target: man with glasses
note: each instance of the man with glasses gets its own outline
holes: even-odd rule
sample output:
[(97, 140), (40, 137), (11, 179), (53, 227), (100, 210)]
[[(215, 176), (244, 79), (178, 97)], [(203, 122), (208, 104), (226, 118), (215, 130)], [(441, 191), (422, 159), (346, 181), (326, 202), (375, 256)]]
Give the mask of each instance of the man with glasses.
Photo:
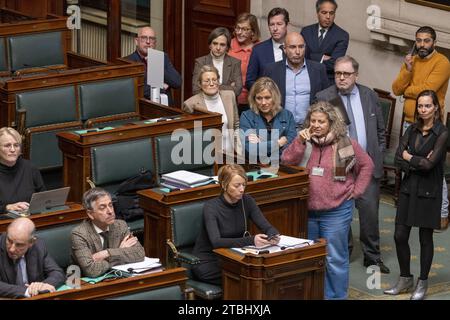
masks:
[[(347, 112), (344, 118), (348, 118), (349, 122), (348, 130), (350, 137), (358, 142), (371, 158), (375, 166), (371, 182), (362, 196), (354, 201), (358, 210), (360, 226), (360, 239), (364, 257), (364, 266), (377, 265), (382, 273), (390, 273), (389, 268), (385, 266), (381, 258), (380, 249), (379, 222), (379, 216), (380, 180), (383, 175), (383, 155), (386, 145), (384, 120), (378, 97), (374, 91), (367, 87), (356, 83), (358, 76), (359, 64), (353, 57), (345, 56), (337, 59), (335, 65), (335, 84), (316, 94), (317, 100), (323, 100), (331, 102)], [(350, 229), (349, 240), (349, 250), (351, 255), (353, 243)]]
[(331, 84), (334, 82), (334, 65), (336, 59), (345, 55), (349, 42), (349, 34), (334, 23), (335, 15), (336, 17), (337, 3), (333, 0), (318, 0), (316, 3), (316, 7), (318, 23), (306, 26), (302, 29), (301, 33), (305, 40), (307, 45), (306, 52), (306, 58), (318, 62), (323, 63), (327, 70), (327, 74)]
[[(144, 80), (145, 85), (144, 90), (144, 98), (151, 99), (151, 89), (147, 82), (147, 64), (152, 62), (147, 61), (148, 48), (154, 49), (156, 48), (157, 38), (154, 30), (150, 27), (143, 27), (138, 29), (138, 33), (135, 39), (136, 49), (132, 54), (126, 57), (126, 59), (144, 63), (145, 67)], [(173, 66), (167, 54), (164, 53), (164, 86), (161, 90), (161, 93), (167, 94), (168, 98), (169, 106), (175, 106), (170, 88), (177, 89), (181, 87), (182, 81), (181, 76)]]
[(55, 292), (60, 285), (64, 284), (65, 276), (63, 271), (49, 255), (44, 242), (35, 237), (35, 225), (29, 218), (16, 218), (8, 227), (6, 232), (0, 236), (0, 297), (5, 298), (16, 298), (29, 297), (48, 292)]
[(277, 85), (282, 96), (281, 103), (284, 108), (292, 112), (298, 130), (301, 128), (309, 108), (315, 98), (316, 93), (328, 87), (329, 83), (326, 73), (325, 66), (317, 62), (305, 59), (305, 49), (306, 45), (304, 39), (298, 32), (291, 32), (285, 37), (284, 48), (286, 59), (281, 61), (269, 64), (264, 68), (263, 75), (273, 79)]
[(247, 71), (246, 80), (245, 84), (247, 89), (250, 90), (254, 82), (262, 75), (264, 67), (267, 64), (280, 61), (284, 59), (282, 47), (283, 47), (284, 41), (288, 31), (289, 19), (289, 13), (286, 9), (277, 7), (271, 10), (268, 15), (268, 26), (271, 38), (254, 46), (250, 59)]
[[(444, 112), (445, 108), (444, 104), (450, 76), (450, 63), (447, 57), (435, 50), (436, 38), (436, 33), (434, 29), (428, 26), (422, 26), (416, 32), (416, 40), (410, 53), (406, 55), (399, 74), (392, 84), (392, 88), (395, 95), (404, 97), (404, 105), (403, 109), (404, 119), (402, 134), (415, 121), (414, 116), (416, 104), (416, 99), (419, 93), (425, 90), (432, 90), (436, 92), (441, 108), (441, 115), (444, 119)], [(443, 186), (443, 194), (441, 214), (441, 229), (447, 228), (448, 222), (448, 195), (447, 184), (444, 177)]]

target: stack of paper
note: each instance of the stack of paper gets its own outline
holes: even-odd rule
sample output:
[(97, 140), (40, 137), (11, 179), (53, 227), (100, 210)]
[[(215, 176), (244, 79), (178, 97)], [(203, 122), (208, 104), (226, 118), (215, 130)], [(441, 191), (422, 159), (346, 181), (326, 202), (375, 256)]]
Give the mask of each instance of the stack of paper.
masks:
[(213, 178), (208, 176), (192, 172), (184, 170), (181, 170), (170, 173), (161, 175), (162, 181), (162, 186), (173, 187), (183, 189), (201, 186), (214, 182)]
[(309, 246), (314, 244), (314, 240), (312, 240), (281, 235), (279, 243), (276, 245), (267, 245), (263, 247), (250, 246), (246, 246), (242, 248), (231, 248), (234, 250), (241, 253), (246, 254), (244, 253), (261, 254), (277, 252), (285, 250)]
[(111, 268), (115, 270), (120, 270), (120, 271), (135, 275), (147, 273), (147, 272), (152, 271), (156, 269), (160, 269), (162, 266), (160, 262), (159, 258), (151, 258), (145, 257), (144, 261), (140, 262), (121, 265), (118, 265)]

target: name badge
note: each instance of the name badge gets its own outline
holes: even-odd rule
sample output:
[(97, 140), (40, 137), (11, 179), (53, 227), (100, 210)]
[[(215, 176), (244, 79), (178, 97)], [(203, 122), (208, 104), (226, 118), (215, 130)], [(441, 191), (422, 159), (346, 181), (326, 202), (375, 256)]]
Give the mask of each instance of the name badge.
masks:
[(312, 174), (314, 176), (323, 176), (324, 174), (324, 168), (318, 167), (313, 167), (311, 175)]

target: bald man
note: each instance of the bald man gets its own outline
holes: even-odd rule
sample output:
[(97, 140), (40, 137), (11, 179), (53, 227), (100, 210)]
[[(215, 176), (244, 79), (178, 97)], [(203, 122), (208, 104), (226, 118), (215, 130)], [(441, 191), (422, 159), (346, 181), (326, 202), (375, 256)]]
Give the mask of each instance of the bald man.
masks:
[(293, 113), (297, 128), (301, 128), (309, 107), (314, 101), (316, 93), (327, 88), (329, 84), (324, 64), (305, 59), (305, 50), (306, 46), (304, 38), (297, 32), (291, 32), (286, 35), (284, 46), (284, 51), (287, 59), (267, 65), (264, 69), (263, 75), (271, 78), (275, 81), (279, 88), (282, 96), (282, 106)]
[(63, 271), (49, 255), (44, 242), (35, 237), (35, 225), (29, 218), (17, 218), (7, 227), (7, 232), (0, 235), (0, 297), (13, 298), (29, 297), (48, 292), (54, 292), (54, 290), (65, 282), (65, 276)]
[[(150, 27), (143, 27), (138, 29), (138, 33), (135, 39), (136, 49), (133, 53), (125, 58), (132, 61), (141, 62), (145, 65), (144, 81), (145, 85), (144, 90), (144, 98), (150, 99), (151, 90), (149, 85), (147, 83), (147, 64), (152, 62), (147, 61), (148, 48), (156, 49), (157, 38), (154, 29)], [(182, 83), (181, 76), (173, 66), (167, 54), (164, 53), (164, 86), (160, 92), (168, 95), (169, 106), (173, 106), (173, 99), (170, 88), (179, 89)]]

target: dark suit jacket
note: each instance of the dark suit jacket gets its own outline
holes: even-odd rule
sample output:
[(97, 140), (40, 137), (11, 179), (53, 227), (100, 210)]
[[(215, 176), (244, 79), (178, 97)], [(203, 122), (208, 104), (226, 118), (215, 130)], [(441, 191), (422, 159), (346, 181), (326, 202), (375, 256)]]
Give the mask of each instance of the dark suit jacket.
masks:
[(276, 62), (273, 51), (273, 47), (272, 38), (267, 40), (259, 43), (254, 46), (250, 57), (249, 64), (247, 69), (246, 80), (245, 84), (247, 89), (250, 90), (254, 82), (262, 75), (263, 71), (265, 65)]
[[(38, 239), (33, 246), (29, 248), (25, 255), (28, 279), (30, 284), (34, 282), (43, 282), (51, 285), (57, 288), (65, 282), (65, 275), (63, 271), (50, 256), (48, 253), (44, 242)], [(6, 248), (6, 233), (3, 233), (0, 237), (0, 297), (15, 298), (23, 297), (27, 288), (23, 286), (16, 285), (16, 275), (15, 264), (8, 256)]]
[[(366, 131), (367, 147), (367, 152), (374, 162), (375, 168), (373, 174), (374, 178), (381, 178), (383, 174), (383, 153), (386, 147), (385, 127), (381, 106), (380, 108), (378, 96), (373, 90), (365, 86), (357, 84), (360, 96), (364, 115)], [(322, 91), (317, 93), (316, 98), (319, 100), (330, 101), (338, 96), (338, 92), (337, 87), (334, 85)]]
[[(181, 87), (182, 81), (181, 76), (173, 66), (167, 54), (164, 52), (164, 83), (168, 84), (169, 88), (167, 90), (161, 89), (161, 93), (164, 93), (168, 95), (169, 106), (173, 106), (173, 99), (172, 94), (170, 88), (177, 89)], [(147, 82), (147, 70), (145, 70), (144, 77), (144, 84), (145, 82), (144, 91), (144, 97), (150, 100), (151, 94), (151, 89)], [(131, 61), (141, 62), (146, 65), (139, 55), (137, 50), (130, 55), (125, 58)]]
[[(310, 79), (311, 90), (310, 95), (310, 105), (315, 99), (316, 93), (327, 88), (329, 86), (329, 82), (326, 73), (325, 66), (319, 63), (310, 60), (306, 60), (306, 65), (308, 70), (308, 74)], [(286, 61), (283, 60), (267, 65), (263, 70), (262, 76), (267, 76), (274, 80), (280, 90), (281, 96), (281, 101), (283, 108), (285, 104), (286, 90)]]
[(307, 26), (302, 29), (301, 34), (303, 36), (306, 43), (306, 50), (305, 57), (316, 62), (320, 62), (324, 54), (331, 56), (331, 59), (323, 62), (326, 67), (327, 73), (331, 83), (334, 83), (334, 66), (336, 59), (345, 55), (349, 42), (349, 34), (344, 30), (335, 24), (330, 27), (323, 40), (320, 46), (319, 45), (318, 36), (319, 24), (317, 23), (312, 25)]
[[(220, 90), (230, 90), (234, 91), (236, 98), (241, 93), (242, 89), (241, 61), (235, 58), (225, 54), (224, 59), (222, 75), (223, 78), (221, 82)], [(195, 60), (195, 65), (193, 73), (192, 84), (193, 95), (197, 94), (201, 92), (201, 88), (198, 84), (198, 79), (200, 72), (201, 67), (205, 65), (213, 65), (212, 55), (210, 54), (200, 57)], [(230, 85), (234, 82), (234, 86)]]

